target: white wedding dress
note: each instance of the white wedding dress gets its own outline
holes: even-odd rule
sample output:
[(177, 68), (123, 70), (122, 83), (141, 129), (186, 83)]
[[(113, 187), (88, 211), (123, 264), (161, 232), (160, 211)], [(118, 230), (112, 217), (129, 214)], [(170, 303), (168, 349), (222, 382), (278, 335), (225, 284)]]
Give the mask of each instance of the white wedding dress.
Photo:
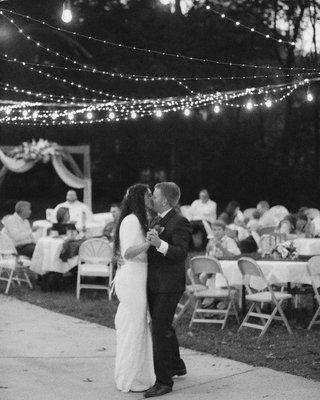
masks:
[(117, 388), (123, 392), (134, 391), (143, 391), (153, 386), (155, 382), (155, 377), (153, 361), (152, 344), (151, 333), (148, 321), (149, 319), (147, 301), (147, 256), (146, 252), (140, 254), (136, 257), (131, 259), (125, 259), (124, 254), (129, 247), (135, 246), (144, 243), (145, 238), (138, 219), (133, 213), (124, 218), (120, 226), (120, 247), (121, 255), (124, 260), (124, 264), (117, 270), (115, 281), (115, 288), (117, 296), (120, 302), (115, 318), (116, 338), (117, 343), (116, 347), (115, 380)]

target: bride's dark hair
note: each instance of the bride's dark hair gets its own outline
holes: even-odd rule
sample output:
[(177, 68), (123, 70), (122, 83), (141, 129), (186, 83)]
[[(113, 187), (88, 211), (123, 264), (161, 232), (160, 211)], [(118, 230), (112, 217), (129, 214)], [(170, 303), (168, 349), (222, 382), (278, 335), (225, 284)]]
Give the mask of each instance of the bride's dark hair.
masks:
[(114, 242), (114, 255), (119, 258), (120, 252), (120, 248), (119, 231), (121, 223), (126, 216), (132, 213), (135, 214), (139, 221), (143, 231), (145, 235), (148, 229), (148, 223), (147, 212), (145, 204), (145, 195), (149, 189), (149, 186), (145, 184), (140, 184), (138, 183), (128, 188), (128, 189), (122, 201), (121, 206), (121, 211), (119, 219), (116, 228)]

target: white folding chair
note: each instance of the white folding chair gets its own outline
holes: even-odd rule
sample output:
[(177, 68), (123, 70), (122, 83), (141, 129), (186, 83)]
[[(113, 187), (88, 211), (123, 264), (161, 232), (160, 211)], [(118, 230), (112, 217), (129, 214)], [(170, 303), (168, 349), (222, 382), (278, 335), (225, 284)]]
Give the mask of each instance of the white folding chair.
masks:
[(311, 329), (312, 325), (316, 324), (320, 324), (320, 319), (317, 320), (318, 317), (320, 313), (320, 295), (318, 289), (319, 284), (320, 286), (320, 256), (313, 256), (309, 261), (307, 265), (307, 269), (309, 276), (311, 280), (311, 284), (313, 288), (314, 294), (314, 296), (317, 302), (318, 307), (311, 321), (308, 326), (307, 330)]
[[(226, 278), (223, 273), (220, 262), (215, 258), (204, 256), (198, 256), (192, 258), (190, 261), (190, 268), (191, 272), (190, 276), (192, 283), (192, 295), (195, 300), (194, 308), (191, 320), (189, 325), (190, 329), (193, 323), (213, 323), (222, 325), (221, 329), (224, 329), (228, 318), (232, 313), (231, 309), (233, 309), (233, 313), (239, 323), (238, 313), (235, 305), (233, 293)], [(204, 274), (213, 277), (209, 280), (213, 283), (217, 274), (221, 274), (225, 278), (226, 286), (223, 288), (215, 288), (214, 285), (209, 287), (200, 280), (200, 275)], [(214, 300), (227, 301), (227, 309), (210, 309), (202, 307), (202, 301), (206, 298)], [(225, 317), (220, 319), (215, 317), (215, 315), (221, 315)], [(212, 318), (204, 316), (210, 314)]]
[[(78, 264), (77, 281), (76, 296), (79, 300), (81, 289), (85, 289), (106, 290), (110, 301), (112, 293), (111, 290), (111, 285), (113, 273), (112, 259), (113, 253), (111, 246), (107, 240), (100, 238), (91, 238), (82, 243), (79, 249)], [(81, 283), (81, 277), (100, 277), (105, 278), (109, 281), (106, 285), (96, 284)]]
[(10, 237), (5, 234), (6, 233), (0, 231), (0, 280), (8, 282), (5, 290), (5, 294), (8, 294), (10, 287), (12, 282), (16, 282), (19, 286), (23, 282), (27, 283), (31, 289), (33, 288), (26, 269), (30, 266), (30, 260), (26, 257), (17, 255), (17, 251)]
[[(244, 327), (248, 327), (261, 330), (260, 337), (261, 337), (265, 334), (271, 323), (274, 319), (283, 321), (289, 333), (292, 334), (291, 328), (285, 316), (281, 306), (284, 300), (292, 299), (292, 295), (284, 292), (274, 291), (268, 282), (256, 261), (250, 258), (245, 257), (238, 259), (238, 266), (242, 275), (247, 294), (246, 293), (245, 300), (252, 302), (250, 308), (239, 328), (238, 332)], [(252, 277), (259, 278), (265, 283), (266, 290), (257, 292), (253, 291), (250, 285), (250, 281)], [(271, 314), (264, 313), (263, 314), (259, 305), (262, 303), (274, 304), (274, 308)], [(260, 318), (262, 324), (248, 322), (250, 317)], [(279, 312), (280, 316), (276, 316), (277, 312)]]
[[(180, 301), (177, 306), (177, 308), (174, 317), (174, 323), (176, 324), (178, 321), (187, 310), (191, 304), (191, 303), (193, 299), (192, 295), (194, 288), (195, 287), (191, 284), (186, 284), (186, 289)], [(195, 284), (198, 290), (206, 289), (206, 287), (204, 284), (200, 283), (201, 284)], [(187, 271), (187, 278), (188, 278), (191, 283), (192, 281), (191, 275), (191, 271), (190, 267)]]

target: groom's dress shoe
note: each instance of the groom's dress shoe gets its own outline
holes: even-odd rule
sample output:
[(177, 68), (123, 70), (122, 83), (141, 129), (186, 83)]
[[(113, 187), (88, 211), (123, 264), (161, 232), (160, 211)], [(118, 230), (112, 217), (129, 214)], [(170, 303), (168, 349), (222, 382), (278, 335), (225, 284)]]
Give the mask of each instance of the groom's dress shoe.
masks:
[(168, 393), (172, 391), (172, 387), (168, 385), (164, 385), (159, 383), (156, 383), (153, 387), (147, 390), (144, 394), (144, 396), (145, 398), (154, 397), (160, 396)]
[(179, 369), (175, 369), (170, 372), (171, 377), (178, 376), (183, 376), (187, 374), (187, 372), (186, 368), (181, 368)]

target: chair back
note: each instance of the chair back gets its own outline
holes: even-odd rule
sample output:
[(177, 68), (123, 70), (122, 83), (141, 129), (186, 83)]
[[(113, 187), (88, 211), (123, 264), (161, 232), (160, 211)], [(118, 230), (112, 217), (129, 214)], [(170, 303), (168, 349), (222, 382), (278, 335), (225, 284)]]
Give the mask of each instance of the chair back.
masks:
[(254, 276), (262, 278), (264, 278), (264, 276), (259, 266), (254, 259), (252, 259), (248, 257), (243, 257), (238, 260), (238, 266), (243, 277), (244, 276)]
[(310, 278), (313, 289), (317, 300), (319, 305), (320, 305), (320, 295), (318, 289), (319, 284), (320, 286), (320, 256), (315, 256), (311, 258), (310, 258), (307, 265), (307, 271)]
[[(210, 280), (215, 286), (216, 275), (220, 273), (225, 281), (226, 285), (230, 293), (230, 288), (229, 283), (226, 277), (223, 272), (220, 262), (216, 258), (205, 256), (198, 256), (191, 258), (189, 263), (190, 267), (187, 272), (187, 275), (191, 281), (195, 292), (197, 291), (196, 285), (199, 284), (206, 286), (206, 274), (211, 276)], [(203, 279), (199, 279), (201, 274)]]
[(2, 255), (6, 255), (17, 254), (17, 251), (13, 242), (11, 238), (7, 235), (4, 232), (0, 231), (0, 254)]
[(101, 264), (107, 265), (112, 261), (113, 251), (108, 241), (104, 239), (100, 238), (93, 238), (89, 239), (82, 243), (79, 249), (79, 264), (82, 261), (90, 263)]
[(190, 259), (190, 267), (194, 275), (199, 275), (203, 273), (210, 274), (215, 274), (219, 273), (223, 274), (221, 266), (219, 261), (216, 259), (212, 257), (202, 256), (197, 256)]
[(253, 278), (258, 278), (259, 284), (260, 286), (260, 282), (263, 282), (263, 287), (265, 288), (267, 287), (269, 291), (273, 293), (272, 289), (262, 271), (260, 267), (254, 259), (247, 257), (243, 257), (238, 260), (238, 266), (243, 278), (243, 283), (245, 286), (249, 294), (253, 293), (252, 292), (251, 287), (251, 279), (249, 278), (255, 277)]

